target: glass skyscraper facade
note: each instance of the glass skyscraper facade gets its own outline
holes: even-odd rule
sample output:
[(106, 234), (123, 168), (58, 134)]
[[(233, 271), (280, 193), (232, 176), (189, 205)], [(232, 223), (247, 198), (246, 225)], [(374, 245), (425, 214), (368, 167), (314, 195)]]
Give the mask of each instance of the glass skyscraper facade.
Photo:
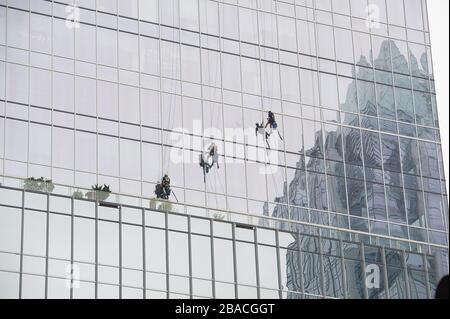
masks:
[[(0, 298), (433, 298), (439, 278), (448, 273), (448, 198), (445, 182), (428, 25), (426, 0), (59, 0), (0, 0)], [(255, 131), (255, 123), (264, 120), (269, 109), (276, 114), (279, 136), (272, 134), (267, 144)], [(213, 167), (205, 176), (199, 165), (199, 155), (213, 141), (218, 145), (220, 168)], [(168, 203), (155, 200), (154, 188), (166, 172), (170, 176), (174, 193)], [(109, 185), (112, 191), (106, 199), (90, 189), (93, 184)], [(28, 179), (44, 177), (50, 184)]]

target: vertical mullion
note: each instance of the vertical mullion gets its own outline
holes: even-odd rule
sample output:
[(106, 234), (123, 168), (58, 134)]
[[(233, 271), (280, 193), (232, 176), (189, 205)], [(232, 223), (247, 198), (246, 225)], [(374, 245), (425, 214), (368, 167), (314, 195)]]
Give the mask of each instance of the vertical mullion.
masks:
[[(376, 111), (376, 115), (377, 119), (378, 129), (380, 129), (380, 118), (377, 103), (377, 97), (376, 90), (377, 88), (375, 78), (375, 61), (373, 55), (374, 50), (373, 49), (373, 42), (372, 27), (368, 28), (370, 47), (370, 51), (372, 54), (372, 61), (370, 61), (372, 65), (372, 73), (373, 89)], [(369, 232), (370, 234), (370, 224), (369, 226), (370, 218), (368, 208), (369, 207), (367, 186), (366, 169), (364, 152), (363, 139), (362, 133), (369, 131), (360, 130), (361, 134), (361, 148), (362, 152), (361, 156), (363, 163), (364, 188), (365, 194), (365, 199), (367, 215), (366, 220), (367, 218)], [(369, 8), (370, 1), (366, 1), (366, 7)], [(357, 88), (357, 100), (359, 103), (359, 94)], [(380, 144), (380, 151), (381, 153), (382, 144)], [(365, 292), (368, 294), (367, 286)], [(380, 139), (382, 135), (378, 134)], [(358, 88), (357, 82), (355, 87)], [(359, 111), (359, 104), (358, 109)], [(368, 237), (371, 238), (371, 236)], [(364, 261), (364, 255), (363, 258)], [(351, 228), (351, 223), (350, 226)], [(364, 281), (365, 283), (365, 278)]]
[(170, 269), (169, 260), (169, 240), (168, 221), (168, 215), (167, 210), (164, 212), (165, 216), (165, 239), (166, 243), (165, 248), (166, 268), (166, 296), (168, 300), (170, 297), (170, 278), (169, 273)]
[(343, 283), (344, 299), (347, 299), (348, 297), (347, 281), (346, 268), (344, 254), (343, 242), (342, 239), (339, 239), (340, 250), (341, 258), (342, 271), (343, 277), (342, 275)]
[[(222, 48), (222, 40), (220, 22), (220, 8), (218, 3), (217, 7), (218, 37), (219, 41), (218, 42), (219, 50), (218, 57), (219, 61), (220, 83), (222, 112), (222, 125), (225, 130), (225, 115), (224, 104), (223, 91), (224, 93), (223, 84), (223, 71)], [(224, 183), (225, 187), (224, 191), (226, 204), (226, 209), (229, 210), (228, 192), (227, 175), (227, 160), (225, 149), (226, 140), (224, 137), (223, 146), (223, 152), (224, 166), (223, 164), (224, 172)], [(231, 220), (230, 215), (232, 214), (227, 214), (228, 219)], [(206, 6), (206, 15), (208, 15), (207, 8)], [(199, 29), (201, 32), (200, 22), (199, 24)], [(201, 44), (201, 33), (200, 35), (200, 46)], [(199, 23), (200, 21), (200, 11), (199, 13)], [(199, 2), (199, 9), (200, 7), (200, 0)], [(200, 50), (200, 56), (201, 54), (201, 48)], [(203, 86), (203, 82), (201, 85)]]
[(122, 292), (123, 286), (122, 288), (123, 277), (122, 270), (123, 272), (122, 265), (122, 259), (123, 255), (122, 250), (123, 245), (122, 244), (122, 218), (122, 207), (120, 204), (119, 209), (119, 256), (119, 299), (122, 299)]
[[(28, 2), (28, 24), (29, 22), (28, 31), (28, 54), (27, 69), (28, 79), (27, 106), (28, 110), (27, 111), (27, 152), (26, 157), (27, 155), (27, 176), (29, 176), (30, 150), (30, 133), (31, 128), (30, 123), (30, 111), (31, 107), (30, 103), (31, 89), (30, 91), (31, 85), (31, 30), (31, 5), (29, 0)], [(5, 113), (7, 112), (6, 109), (6, 104), (5, 107)], [(5, 154), (4, 157), (6, 157)]]
[[(242, 61), (241, 38), (241, 33), (239, 13), (239, 7), (237, 7), (237, 19), (238, 35), (239, 55), (240, 89), (240, 96), (241, 104), (240, 106), (242, 114), (242, 120), (243, 126), (245, 122), (244, 113), (245, 108), (244, 108), (243, 85)], [(243, 158), (245, 166), (244, 167), (245, 188), (246, 202), (246, 211), (249, 212), (248, 189), (249, 186), (247, 182), (248, 180), (247, 164), (246, 157), (248, 161), (246, 154), (246, 146), (243, 142), (243, 147), (244, 151)], [(235, 226), (233, 223), (233, 232), (235, 228)], [(219, 13), (221, 8), (219, 4)], [(250, 218), (248, 217), (249, 222)], [(235, 244), (232, 246), (235, 247)], [(220, 26), (220, 19), (219, 24)], [(247, 148), (248, 151), (248, 145)], [(236, 288), (237, 290), (237, 285)]]
[[(76, 40), (77, 32), (76, 32), (80, 25), (80, 21), (75, 18), (74, 16), (73, 21), (73, 32), (72, 30), (73, 36), (73, 68), (74, 72), (73, 77), (73, 88), (74, 96), (73, 103), (74, 101), (73, 108), (73, 144), (74, 148), (73, 155), (73, 163), (72, 181), (72, 185), (75, 185), (76, 157), (76, 147), (77, 143), (76, 139), (77, 135), (77, 107), (76, 103), (77, 99), (76, 90), (76, 78), (77, 80), (76, 72), (77, 68), (76, 67), (77, 54), (76, 53)], [(77, 5), (79, 0), (73, 0), (72, 8), (74, 12), (79, 9)], [(73, 262), (71, 265), (71, 271), (73, 271)], [(73, 292), (71, 288), (71, 297)], [(72, 210), (72, 216), (73, 214), (73, 208)], [(30, 8), (31, 11), (31, 5)], [(73, 219), (72, 222), (73, 224)]]
[(322, 236), (319, 231), (318, 243), (319, 253), (320, 280), (322, 293), (323, 298), (324, 296), (325, 298), (325, 287), (324, 268), (323, 256), (322, 245)]
[(279, 291), (278, 289), (280, 299), (283, 299), (283, 291), (282, 282), (281, 271), (280, 254), (279, 235), (279, 231), (276, 227), (275, 229), (276, 249), (277, 261), (277, 265), (278, 281)]
[(232, 239), (233, 247), (232, 245), (233, 251), (233, 260), (234, 278), (235, 298), (236, 299), (238, 299), (238, 284), (237, 286), (238, 278), (237, 264), (236, 247), (236, 239), (235, 232), (236, 234), (235, 227), (236, 227), (235, 223), (232, 223)]
[(51, 132), (50, 137), (51, 135), (50, 148), (50, 179), (54, 178), (53, 177), (53, 168), (52, 170), (53, 164), (53, 148), (54, 120), (54, 97), (53, 99), (54, 91), (53, 93), (54, 87), (54, 40), (53, 42), (54, 36), (54, 23), (55, 19), (54, 14), (54, 5), (53, 0), (52, 0), (51, 5), (51, 84), (50, 88), (51, 94), (50, 98), (51, 104), (50, 114), (51, 116)]
[[(141, 181), (140, 179), (141, 197), (144, 193), (143, 180), (144, 180), (143, 175), (143, 151), (142, 124), (143, 120), (142, 119), (142, 76), (141, 72), (142, 68), (141, 63), (141, 36), (140, 27), (141, 23), (140, 18), (140, 1), (136, 1), (137, 9), (137, 14), (138, 36), (138, 65), (139, 87), (138, 89), (139, 95), (138, 99), (139, 103), (139, 122), (140, 152), (139, 157), (140, 155), (140, 173)], [(144, 226), (143, 231), (145, 230), (145, 211), (143, 211), (142, 221)], [(146, 291), (144, 286), (144, 293), (143, 295), (145, 300)], [(144, 285), (145, 283), (145, 266), (144, 269)], [(144, 206), (141, 198), (140, 200), (141, 206)], [(144, 239), (145, 244), (145, 236)]]
[(428, 265), (427, 261), (427, 257), (425, 253), (423, 253), (422, 256), (423, 261), (424, 265), (425, 276), (426, 282), (425, 281), (426, 291), (428, 299), (432, 299), (435, 297), (431, 295), (430, 282)]
[[(276, 36), (277, 48), (275, 48), (278, 54), (277, 58), (277, 63), (279, 78), (280, 99), (281, 111), (283, 115), (283, 123), (284, 124), (284, 114), (283, 101), (281, 71), (280, 63), (281, 59), (281, 55), (279, 35), (278, 30), (278, 7), (275, 2), (275, 15)], [(283, 167), (284, 171), (284, 180), (287, 180), (287, 165), (286, 144), (283, 140), (283, 150), (284, 163)], [(300, 70), (300, 65), (298, 55), (296, 51), (297, 59), (298, 70), (299, 92), (299, 100), (301, 103), (301, 97)], [(282, 124), (281, 130), (282, 130), (283, 137), (287, 135), (285, 129), (285, 125)], [(297, 25), (296, 10), (294, 11), (295, 19), (296, 36), (297, 38)], [(288, 198), (286, 205), (289, 213), (290, 203)], [(307, 201), (308, 199), (308, 187), (306, 182), (306, 187)], [(289, 194), (289, 185), (286, 185), (286, 190)], [(298, 51), (298, 42), (296, 38), (296, 46)], [(300, 114), (302, 117), (302, 109), (300, 105)], [(303, 133), (302, 136), (302, 143), (304, 146), (303, 139)], [(305, 175), (306, 173), (306, 167), (305, 169)], [(272, 20), (271, 23), (272, 26)], [(261, 52), (258, 53), (261, 54)]]
[[(116, 38), (117, 46), (116, 51), (117, 59), (115, 68), (117, 72), (117, 101), (118, 105), (117, 114), (117, 126), (118, 154), (116, 154), (118, 161), (119, 178), (118, 176), (119, 184), (119, 194), (121, 191), (121, 178), (122, 174), (121, 163), (121, 126), (120, 111), (121, 107), (120, 102), (120, 86), (121, 88), (120, 82), (121, 78), (120, 59), (120, 50), (119, 48), (120, 44), (120, 40), (119, 33), (120, 35), (119, 26), (119, 0), (115, 0), (116, 6), (116, 25), (117, 29)], [(120, 285), (119, 290), (119, 296), (121, 299), (122, 288)], [(121, 281), (121, 268), (119, 274), (119, 278)], [(121, 234), (121, 228), (119, 231), (119, 237)], [(121, 251), (121, 247), (119, 247), (119, 254)], [(119, 210), (119, 217), (121, 212)], [(121, 245), (121, 242), (118, 243)]]
[(145, 210), (143, 207), (141, 211), (142, 213), (142, 255), (143, 261), (142, 259), (143, 279), (143, 299), (146, 299), (146, 285), (147, 287), (146, 280), (146, 227), (145, 214)]
[(362, 242), (360, 243), (361, 253), (361, 261), (360, 259), (361, 265), (361, 273), (363, 286), (364, 298), (366, 299), (370, 298), (368, 296), (368, 290), (366, 280), (366, 268), (365, 257), (364, 242)]
[(188, 260), (189, 266), (188, 264), (189, 270), (189, 289), (190, 299), (193, 299), (193, 288), (192, 269), (192, 242), (191, 223), (191, 216), (189, 215), (187, 216), (188, 222)]
[[(204, 82), (203, 80), (202, 53), (202, 41), (201, 32), (202, 32), (200, 20), (200, 2), (198, 2), (198, 10), (199, 32), (199, 50), (200, 72), (200, 93), (201, 99), (200, 99), (202, 114), (202, 129), (204, 129), (204, 90), (203, 86)], [(207, 198), (208, 200), (207, 194), (206, 183), (204, 186), (204, 194), (205, 206), (207, 206)], [(202, 139), (200, 152), (200, 156), (203, 156), (203, 143), (204, 141), (202, 137)], [(206, 216), (209, 216), (208, 211), (207, 209), (205, 212)], [(219, 28), (220, 26), (220, 20), (218, 20)], [(194, 140), (194, 133), (196, 132), (193, 132), (193, 137), (192, 137)], [(181, 55), (181, 47), (180, 49), (180, 57)], [(193, 148), (193, 153), (194, 151), (194, 146)], [(219, 31), (219, 35), (220, 37), (220, 33)], [(220, 53), (219, 51), (219, 55), (220, 57)]]
[(22, 299), (22, 291), (23, 271), (23, 257), (24, 237), (24, 227), (25, 211), (24, 206), (25, 208), (25, 192), (23, 189), (21, 192), (22, 196), (22, 200), (21, 219), (21, 234), (20, 255), (20, 260), (19, 271), (20, 269), (19, 278), (19, 299)]
[[(320, 117), (317, 121), (319, 122), (320, 127), (321, 143), (322, 149), (325, 150), (325, 129), (324, 124), (326, 124), (322, 122), (323, 115), (322, 110), (322, 91), (320, 66), (318, 46), (318, 41), (319, 39), (317, 27), (315, 31), (316, 37), (317, 73), (318, 77), (318, 87), (319, 105), (315, 105), (314, 107), (318, 108), (320, 113)], [(323, 160), (325, 167), (323, 175), (325, 179), (325, 191), (327, 198), (326, 202), (327, 204), (327, 210), (330, 209), (331, 205), (329, 190), (329, 184), (328, 179), (329, 179), (326, 168), (326, 161), (325, 151), (324, 151)], [(336, 59), (336, 51), (334, 45), (334, 29), (332, 25), (331, 27), (332, 31), (334, 56), (335, 56), (334, 63), (334, 68), (337, 72)], [(313, 2), (314, 18), (314, 22), (318, 25), (317, 23), (316, 2)], [(324, 288), (323, 268), (322, 255), (320, 255), (320, 261), (322, 269), (321, 278), (322, 276), (322, 288)], [(327, 221), (330, 222), (330, 213), (326, 211), (327, 217)], [(319, 235), (319, 242), (320, 240), (319, 249), (321, 246), (321, 238)], [(332, 15), (332, 24), (334, 19)], [(305, 172), (307, 169), (305, 166)], [(316, 114), (316, 112), (313, 113)], [(320, 229), (319, 232), (320, 235)], [(323, 292), (324, 295), (324, 289)]]
[[(159, 110), (160, 129), (161, 159), (161, 170), (164, 175), (164, 162), (165, 158), (164, 153), (164, 136), (163, 113), (163, 104), (162, 85), (163, 87), (162, 80), (162, 57), (161, 44), (162, 40), (161, 33), (161, 7), (160, 2), (161, 1), (157, 0), (158, 20), (158, 45), (159, 71)], [(167, 219), (166, 221), (166, 227), (167, 225)]]
[(94, 201), (95, 207), (95, 299), (98, 299), (98, 252), (98, 228), (99, 230), (98, 224), (99, 220), (98, 219), (98, 202)]
[(215, 262), (214, 257), (215, 259), (214, 246), (214, 239), (213, 224), (213, 220), (210, 219), (209, 221), (210, 225), (210, 235), (211, 255), (211, 264), (212, 284), (212, 296), (214, 300), (216, 297), (216, 289), (215, 284), (216, 286), (215, 271)]
[(46, 253), (45, 260), (46, 260), (45, 267), (45, 293), (44, 298), (47, 299), (48, 297), (48, 271), (49, 265), (48, 267), (49, 261), (49, 220), (50, 216), (49, 209), (49, 193), (47, 193), (46, 196), (46, 246)]
[[(261, 105), (261, 111), (264, 115), (264, 108), (263, 89), (262, 72), (261, 49), (260, 32), (259, 15), (258, 6), (258, 2), (256, 2), (256, 8), (255, 13), (256, 11), (257, 37), (258, 58), (259, 72), (260, 97)], [(269, 203), (269, 181), (267, 169), (267, 158), (259, 159), (260, 161), (264, 160), (265, 177), (266, 187), (265, 186), (266, 192), (266, 199)], [(258, 150), (258, 143), (256, 138), (256, 158), (258, 161), (258, 155), (260, 153)], [(260, 299), (260, 289), (258, 283), (258, 299)], [(255, 246), (256, 244), (256, 228), (255, 231)], [(269, 158), (269, 162), (270, 168), (272, 165)], [(257, 284), (259, 279), (257, 278)], [(271, 171), (270, 174), (273, 176)], [(256, 264), (258, 263), (256, 260)]]
[(406, 285), (406, 287), (407, 299), (411, 299), (411, 293), (409, 283), (409, 277), (407, 264), (406, 259), (406, 253), (404, 249), (401, 251), (402, 259), (402, 266), (405, 272), (405, 276), (404, 277)]
[[(5, 165), (6, 159), (5, 161), (6, 155), (5, 157), (6, 151), (6, 128), (8, 113), (4, 111), (4, 116), (3, 135), (2, 140), (3, 138), (3, 146), (2, 144), (3, 152), (2, 170), (1, 172), (3, 175), (3, 181), (4, 183), (4, 178), (6, 163)], [(9, 46), (8, 43), (8, 26), (9, 6), (8, 1), (6, 1), (5, 12), (5, 50), (7, 51)], [(5, 54), (5, 66), (4, 83), (5, 101), (4, 105), (6, 106), (8, 102), (8, 96), (7, 92), (8, 88), (7, 84), (8, 64), (8, 54)], [(19, 299), (21, 295), (21, 286), (19, 289)], [(20, 275), (20, 283), (22, 279), (22, 275)], [(23, 220), (23, 213), (22, 218)]]
[[(70, 299), (73, 299), (74, 275), (74, 225), (74, 199), (75, 198), (71, 197), (71, 247), (70, 256), (71, 254), (70, 261), (70, 284), (71, 282), (70, 289)], [(76, 279), (79, 280), (79, 278)]]
[(297, 233), (297, 248), (298, 258), (299, 276), (300, 286), (300, 290), (302, 297), (303, 299), (305, 295), (304, 296), (305, 291), (304, 291), (303, 272), (303, 257), (301, 247), (301, 235), (299, 231)]
[[(178, 49), (178, 54), (180, 77), (179, 81), (180, 85), (180, 104), (181, 120), (182, 126), (184, 129), (184, 107), (183, 100), (184, 102), (183, 81), (182, 61), (181, 28), (181, 11), (180, 0), (177, 1), (178, 7), (177, 9), (178, 13), (178, 38), (179, 42), (177, 43)], [(186, 185), (185, 178), (186, 180), (186, 168), (184, 164), (184, 159), (182, 165), (183, 183), (181, 188), (183, 196), (183, 202), (186, 197), (185, 195), (186, 191), (185, 185)], [(185, 143), (183, 143), (182, 148), (183, 160), (185, 156), (186, 148)], [(184, 142), (185, 133), (183, 128), (182, 136)], [(186, 205), (183, 205), (183, 210), (187, 213)], [(189, 286), (192, 287), (192, 282)], [(171, 94), (175, 95), (172, 91)], [(189, 227), (190, 227), (190, 220), (189, 223)], [(189, 255), (190, 257), (190, 250)], [(190, 234), (189, 237), (190, 239)]]
[(260, 281), (259, 264), (258, 244), (257, 228), (255, 226), (253, 230), (254, 234), (254, 243), (255, 257), (256, 277), (257, 295), (257, 299), (261, 299), (261, 291), (260, 293), (261, 287)]
[[(95, 110), (96, 128), (95, 132), (96, 140), (96, 155), (95, 153), (96, 159), (96, 169), (95, 174), (96, 180), (96, 184), (98, 184), (99, 161), (99, 136), (98, 127), (99, 123), (98, 92), (98, 28), (99, 30), (98, 21), (98, 10), (97, 1), (95, 1), (95, 41), (96, 45), (95, 50), (95, 61), (96, 65), (95, 72), (95, 97), (96, 101), (95, 105), (96, 109)], [(96, 284), (96, 294), (97, 292), (97, 282)], [(97, 214), (96, 219), (97, 221)]]
[[(339, 77), (337, 65), (338, 63), (338, 59), (336, 47), (336, 34), (334, 24), (335, 26), (334, 20), (334, 16), (333, 2), (331, 2), (331, 9), (333, 13), (332, 17), (333, 25), (333, 46), (335, 54), (335, 65), (336, 75), (335, 80), (337, 85), (337, 89), (338, 103), (341, 98), (340, 94), (339, 85)], [(346, 213), (349, 217), (349, 201), (348, 190), (347, 173), (347, 169), (345, 164), (343, 164), (344, 181), (346, 205)], [(342, 118), (342, 113), (340, 107), (339, 108), (338, 113), (340, 121), (337, 126), (341, 133), (339, 137), (339, 141), (344, 148), (343, 133), (343, 127), (339, 124), (342, 123), (341, 116)], [(353, 34), (351, 29), (350, 32), (350, 39), (352, 44), (351, 51), (352, 49), (353, 64), (355, 63), (355, 59), (353, 47)], [(332, 225), (330, 214), (328, 214), (329, 218), (329, 225)], [(343, 163), (345, 160), (345, 154), (342, 159)], [(324, 156), (326, 161), (328, 159)]]
[(384, 269), (383, 274), (385, 284), (384, 288), (385, 286), (386, 299), (389, 299), (390, 297), (389, 283), (387, 270), (386, 253), (385, 248), (383, 245), (381, 248), (381, 253), (382, 261)]
[[(381, 127), (380, 121), (380, 117), (376, 120), (378, 121), (378, 125), (380, 129), (379, 138), (380, 145), (381, 165), (382, 176), (385, 176), (384, 172), (385, 172), (383, 156), (383, 145)], [(387, 185), (384, 177), (382, 183), (383, 189), (384, 201), (384, 205), (386, 209), (386, 217), (389, 221), (388, 200), (388, 196)], [(391, 73), (392, 80), (393, 82), (393, 73), (392, 56), (391, 47), (389, 44), (389, 49)], [(376, 78), (374, 79), (375, 91), (375, 96), (376, 104), (378, 99), (377, 95), (377, 91), (378, 85)], [(394, 111), (396, 119), (397, 119), (395, 104), (395, 94), (394, 85), (392, 85), (392, 90), (394, 102)], [(388, 235), (390, 235), (390, 223), (386, 223), (388, 228)], [(371, 227), (369, 223), (369, 228), (371, 232)], [(397, 127), (397, 121), (395, 123), (396, 127)], [(370, 214), (369, 217), (370, 219)]]

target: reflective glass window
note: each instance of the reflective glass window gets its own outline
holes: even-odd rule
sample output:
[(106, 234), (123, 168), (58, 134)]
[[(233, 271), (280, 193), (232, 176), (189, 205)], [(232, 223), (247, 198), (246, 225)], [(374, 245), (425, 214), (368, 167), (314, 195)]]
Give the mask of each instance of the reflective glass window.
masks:
[(98, 262), (104, 265), (119, 266), (119, 227), (118, 223), (102, 221), (98, 221)]
[(21, 210), (12, 208), (1, 207), (0, 222), (0, 250), (7, 252), (16, 253), (20, 252), (21, 238), (20, 240), (21, 232)]
[(119, 52), (118, 54), (119, 68), (136, 71), (140, 70), (139, 69), (139, 53), (138, 36), (122, 32), (119, 32), (118, 39), (118, 44)]
[(168, 240), (169, 248), (169, 269), (170, 273), (178, 275), (187, 276), (189, 275), (189, 260), (188, 241), (187, 234), (169, 231), (169, 242)]
[(97, 41), (97, 63), (113, 67), (117, 66), (117, 62), (118, 58), (117, 53), (117, 31), (115, 31), (103, 28), (97, 28), (97, 39), (102, 39), (102, 41)]
[(192, 261), (192, 276), (199, 278), (211, 279), (212, 274), (211, 269), (211, 243), (209, 237), (192, 235), (191, 240), (192, 249), (191, 247)]
[(143, 265), (142, 236), (142, 227), (122, 224), (122, 241), (121, 245), (122, 249), (122, 266), (124, 267), (138, 269), (142, 269)]
[(64, 111), (73, 112), (74, 110), (74, 77), (70, 75), (54, 72), (53, 75), (53, 101), (52, 99), (53, 107), (56, 109)]
[(58, 167), (70, 169), (74, 169), (74, 131), (72, 130), (65, 129), (53, 127), (52, 160), (52, 165)]
[(214, 241), (214, 257), (215, 275), (215, 279), (221, 281), (230, 282), (234, 282), (233, 250), (232, 242), (228, 240), (224, 240), (215, 238)]
[(200, 83), (201, 74), (200, 69), (200, 52), (199, 48), (183, 45), (181, 47), (181, 70), (182, 80), (191, 82)]
[(332, 27), (326, 26), (325, 25), (317, 24), (317, 30), (318, 46), (319, 56), (324, 58), (333, 59), (335, 58), (334, 46), (329, 44), (334, 42), (333, 35), (333, 31)]
[(28, 94), (29, 88), (28, 81), (28, 68), (23, 66), (8, 63), (6, 70), (6, 80), (8, 84), (6, 87), (6, 96), (9, 101), (28, 104)]
[(95, 262), (95, 221), (93, 220), (81, 218), (74, 218), (74, 243), (73, 241), (74, 248), (74, 260), (88, 262)]
[(26, 254), (36, 255), (41, 256), (45, 256), (46, 252), (46, 233), (47, 217), (45, 213), (37, 212), (25, 211), (24, 220), (24, 235), (23, 252)]
[(423, 28), (423, 21), (422, 16), (423, 18), (422, 9), (422, 4), (423, 2), (419, 0), (410, 0), (412, 1), (408, 1), (408, 3), (405, 7), (406, 25), (409, 29), (410, 28), (422, 30)]
[(31, 50), (45, 53), (50, 54), (51, 52), (52, 39), (51, 34), (52, 24), (51, 26), (52, 21), (50, 18), (42, 15), (34, 14), (30, 14), (30, 22), (31, 26), (30, 31), (30, 48)]
[(71, 243), (71, 220), (69, 216), (65, 216), (53, 214), (49, 214), (49, 256), (56, 258), (70, 259)]
[(5, 128), (6, 132), (5, 137), (5, 157), (13, 160), (17, 160), (26, 162), (27, 160), (28, 131), (27, 123), (25, 122), (8, 119), (7, 118)]
[(14, 47), (25, 49), (29, 49), (29, 14), (26, 12), (8, 8), (7, 13), (7, 33), (8, 45)]
[(353, 46), (352, 39), (352, 35), (351, 31), (338, 28), (334, 28), (334, 32), (336, 51), (336, 60), (351, 63), (353, 63), (354, 60), (352, 48)]
[(75, 28), (75, 58), (79, 60), (95, 63), (96, 59), (96, 27), (80, 23), (78, 28)]
[(146, 270), (153, 271), (165, 273), (166, 271), (166, 248), (165, 231), (151, 228), (146, 228), (145, 235), (146, 240), (145, 244), (146, 252)]
[(154, 22), (158, 23), (159, 19), (158, 18), (158, 0), (138, 0), (139, 12), (139, 18), (142, 20), (147, 21)]
[(53, 19), (53, 45), (52, 43), (53, 49), (53, 54), (64, 57), (70, 58), (74, 59), (74, 43), (75, 45), (74, 36), (74, 29), (76, 28), (71, 28), (67, 26), (66, 21), (61, 19)]

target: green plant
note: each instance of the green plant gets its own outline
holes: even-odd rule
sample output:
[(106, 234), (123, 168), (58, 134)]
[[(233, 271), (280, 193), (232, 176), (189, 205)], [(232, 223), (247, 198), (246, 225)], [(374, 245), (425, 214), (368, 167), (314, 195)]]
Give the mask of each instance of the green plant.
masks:
[(96, 191), (100, 191), (108, 193), (111, 193), (110, 188), (110, 186), (105, 184), (102, 186), (98, 186), (100, 185), (96, 184), (92, 186), (92, 190)]
[(40, 192), (46, 192), (51, 193), (54, 189), (54, 185), (50, 179), (46, 179), (42, 177), (37, 179), (33, 177), (31, 177), (24, 180), (24, 189), (26, 190)]
[(99, 186), (98, 184), (92, 186), (92, 191), (86, 193), (86, 197), (93, 200), (104, 201), (108, 198), (111, 192), (110, 187), (109, 185), (104, 184), (103, 186)]

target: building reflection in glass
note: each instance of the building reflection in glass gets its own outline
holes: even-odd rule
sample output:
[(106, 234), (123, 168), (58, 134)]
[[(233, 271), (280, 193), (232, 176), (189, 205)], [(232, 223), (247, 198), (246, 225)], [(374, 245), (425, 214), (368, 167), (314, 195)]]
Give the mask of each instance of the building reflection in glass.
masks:
[[(315, 141), (311, 148), (301, 150), (294, 177), (284, 188), (283, 196), (275, 199), (278, 204), (273, 210), (272, 216), (328, 225), (327, 217), (316, 219), (313, 209), (328, 210), (360, 218), (351, 220), (348, 226), (354, 230), (369, 232), (367, 218), (424, 227), (426, 206), (417, 176), (424, 170), (430, 170), (436, 156), (435, 144), (425, 143), (420, 149), (416, 140), (391, 135), (390, 128), (380, 127), (377, 119), (363, 115), (396, 119), (409, 123), (432, 125), (432, 112), (431, 97), (429, 93), (396, 87), (380, 84), (392, 82), (391, 73), (381, 73), (382, 79), (378, 73), (376, 90), (373, 80), (373, 70), (362, 66), (370, 66), (367, 57), (361, 56), (346, 94), (345, 102), (339, 106), (339, 110), (355, 112), (360, 114), (343, 113), (345, 127), (331, 124), (317, 127), (314, 136), (303, 137)], [(426, 276), (421, 265), (411, 265), (407, 255), (404, 262), (402, 252), (367, 245), (363, 257), (358, 244), (347, 244), (338, 248), (339, 241), (325, 240), (325, 245), (316, 237), (311, 237), (306, 226), (300, 226), (294, 230), (281, 223), (281, 229), (292, 232), (293, 240), (286, 251), (286, 270), (288, 291), (339, 298), (407, 298), (409, 290), (410, 298), (426, 298)], [(413, 52), (409, 51), (409, 58), (402, 54), (395, 41), (384, 40), (374, 64), (380, 70), (390, 70), (391, 58), (394, 71), (409, 74), (409, 65), (414, 76), (428, 78), (427, 56), (424, 51), (419, 62)], [(408, 234), (408, 227), (398, 227), (390, 235), (427, 242), (426, 237)], [(376, 284), (366, 281), (366, 272), (368, 265), (385, 278)], [(430, 281), (435, 275), (436, 261), (429, 259)], [(410, 87), (400, 76), (396, 81), (396, 85)], [(286, 298), (298, 298), (298, 293), (288, 293)], [(291, 207), (287, 208), (282, 203), (310, 208)], [(427, 91), (426, 87), (415, 86), (415, 89)], [(359, 127), (366, 128), (373, 131), (360, 130)], [(427, 209), (429, 215), (433, 209)]]

